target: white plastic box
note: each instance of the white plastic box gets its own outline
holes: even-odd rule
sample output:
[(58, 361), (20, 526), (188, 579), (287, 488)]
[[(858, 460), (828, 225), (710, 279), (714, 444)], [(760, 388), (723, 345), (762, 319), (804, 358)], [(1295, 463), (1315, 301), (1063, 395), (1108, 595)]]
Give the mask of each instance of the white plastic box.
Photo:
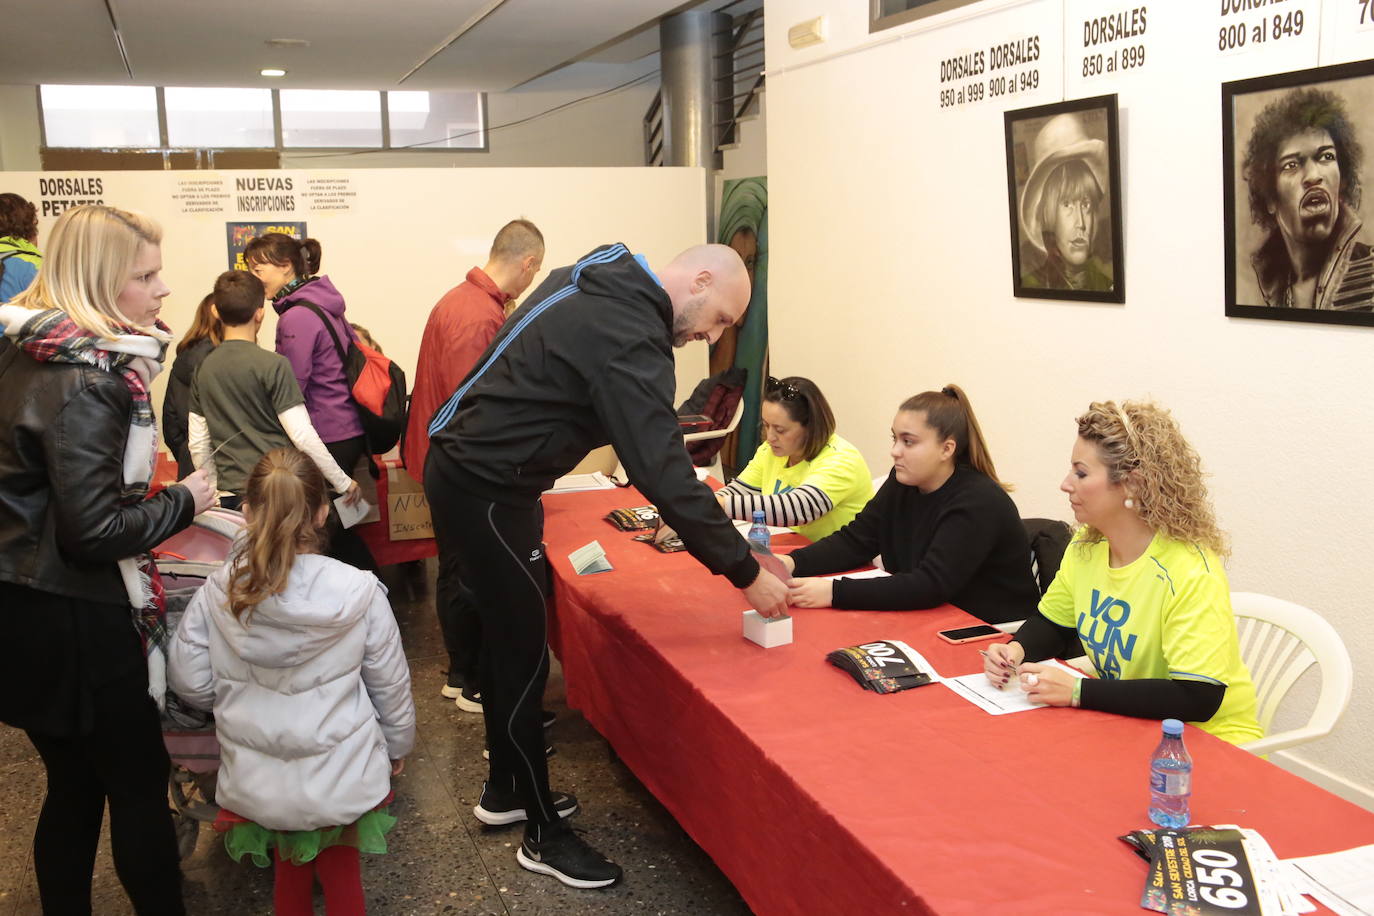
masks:
[(769, 648), (791, 644), (793, 640), (792, 618), (788, 616), (765, 618), (755, 610), (750, 610), (743, 613), (743, 633), (744, 637), (765, 648)]

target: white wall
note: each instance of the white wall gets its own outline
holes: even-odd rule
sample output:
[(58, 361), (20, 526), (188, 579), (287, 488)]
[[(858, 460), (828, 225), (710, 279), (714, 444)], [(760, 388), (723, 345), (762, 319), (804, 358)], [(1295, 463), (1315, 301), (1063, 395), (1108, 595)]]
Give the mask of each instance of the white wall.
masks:
[[(865, 4), (836, 0), (767, 0), (771, 357), (776, 373), (813, 376), (832, 399), (844, 434), (862, 448), (874, 469), (884, 467), (891, 414), (905, 396), (955, 380), (969, 391), (1003, 477), (1014, 482), (1021, 514), (1071, 518), (1060, 492), (1077, 416), (1090, 400), (1152, 396), (1172, 408), (1211, 472), (1213, 497), (1235, 544), (1229, 568), (1233, 589), (1272, 593), (1314, 607), (1340, 630), (1356, 665), (1356, 695), (1335, 734), (1277, 759), (1355, 800), (1374, 808), (1374, 661), (1374, 615), (1366, 604), (1374, 509), (1374, 427), (1366, 396), (1374, 387), (1374, 330), (1224, 318), (1220, 82), (1318, 65), (1317, 28), (1332, 29), (1350, 5), (1308, 0), (1282, 5), (1306, 10), (1307, 35), (1288, 44), (1226, 57), (1218, 55), (1218, 4), (1183, 0), (1149, 3), (1146, 67), (1085, 82), (1077, 73), (1083, 18), (1144, 5), (1077, 0), (983, 1), (971, 9), (869, 36)], [(1016, 299), (1011, 295), (1003, 110), (1111, 92), (1120, 93), (1127, 302), (1125, 306)], [(1041, 38), (1041, 90), (1012, 99), (941, 110), (939, 62), (961, 52), (1033, 34)], [(1344, 40), (1323, 36), (1321, 65), (1374, 55), (1374, 31)], [(786, 29), (819, 14), (828, 17), (829, 42), (799, 52), (787, 48)]]
[[(148, 213), (162, 223), (164, 276), (172, 290), (161, 317), (175, 331), (187, 329), (197, 304), (227, 265), (226, 220), (306, 220), (309, 233), (323, 244), (323, 270), (344, 294), (350, 319), (366, 327), (412, 380), (423, 327), (435, 302), (474, 266), (484, 265), (494, 234), (509, 220), (523, 215), (538, 224), (546, 239), (545, 271), (535, 278), (531, 291), (546, 278), (548, 269), (570, 264), (599, 244), (620, 241), (658, 265), (705, 238), (705, 177), (697, 168), (529, 169), (371, 169), (331, 173), (288, 171), (240, 172), (128, 172), (80, 173), (79, 178), (100, 180), (104, 203)], [(235, 176), (292, 179), (297, 211), (246, 215), (235, 211), (188, 215), (172, 197), (182, 180), (225, 180), (232, 189)], [(343, 212), (312, 212), (302, 192), (308, 179), (344, 178), (353, 194), (351, 208)], [(706, 344), (694, 343), (677, 351), (679, 391), (684, 397), (706, 373)], [(5, 187), (41, 204), (39, 180), (64, 173), (6, 173)], [(270, 349), (274, 338), (275, 316), (270, 312), (258, 339)], [(40, 217), (40, 246), (55, 220)], [(160, 407), (165, 373), (154, 386), (155, 403)]]

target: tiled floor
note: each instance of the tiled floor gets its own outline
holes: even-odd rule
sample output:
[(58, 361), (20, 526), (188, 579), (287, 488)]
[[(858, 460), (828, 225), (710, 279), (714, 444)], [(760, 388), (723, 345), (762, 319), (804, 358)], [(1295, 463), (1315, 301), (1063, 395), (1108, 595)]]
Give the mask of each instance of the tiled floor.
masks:
[[(434, 563), (423, 569), (389, 567), (384, 573), (410, 660), (419, 724), (419, 741), (403, 776), (396, 781), (398, 826), (390, 837), (392, 852), (363, 859), (369, 914), (713, 914), (748, 914), (748, 908), (725, 877), (615, 756), (606, 743), (565, 701), (561, 673), (555, 661), (545, 704), (559, 715), (548, 735), (559, 751), (550, 764), (553, 788), (574, 793), (583, 807), (572, 823), (598, 848), (625, 868), (626, 878), (611, 890), (579, 891), (521, 869), (513, 858), (522, 827), (488, 828), (470, 814), (485, 775), (481, 716), (464, 713), (439, 695), (446, 661), (433, 612)], [(44, 791), (43, 767), (22, 733), (0, 725), (0, 916), (40, 913), (29, 851), (33, 826)], [(188, 912), (196, 916), (271, 914), (271, 870), (230, 862), (216, 836), (202, 827), (197, 849), (184, 863)], [(105, 842), (96, 864), (93, 911), (100, 916), (122, 916), (133, 912), (117, 880)]]

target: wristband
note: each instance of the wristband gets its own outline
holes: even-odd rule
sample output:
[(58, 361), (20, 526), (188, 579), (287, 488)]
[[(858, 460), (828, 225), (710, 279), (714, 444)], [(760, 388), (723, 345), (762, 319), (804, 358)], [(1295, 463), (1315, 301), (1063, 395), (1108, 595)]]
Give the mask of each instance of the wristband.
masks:
[(1074, 684), (1071, 697), (1071, 706), (1077, 708), (1081, 706), (1081, 695), (1083, 684), (1083, 678), (1076, 678)]

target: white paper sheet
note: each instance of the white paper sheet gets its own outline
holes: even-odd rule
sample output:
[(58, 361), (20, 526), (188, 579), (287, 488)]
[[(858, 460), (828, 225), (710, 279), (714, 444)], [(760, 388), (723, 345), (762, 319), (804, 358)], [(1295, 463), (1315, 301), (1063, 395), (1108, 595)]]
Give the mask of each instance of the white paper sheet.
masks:
[(566, 475), (557, 479), (551, 488), (545, 491), (545, 495), (552, 494), (589, 491), (594, 490), (611, 489), (616, 486), (608, 477), (600, 472), (593, 472), (588, 474)]
[(892, 574), (882, 569), (875, 568), (858, 572), (843, 573), (822, 577), (832, 579), (844, 578), (857, 579), (865, 579), (887, 577)]
[(606, 557), (604, 550), (598, 541), (594, 540), (569, 554), (569, 559), (575, 571), (580, 575), (610, 571), (614, 568)]
[[(1015, 678), (1004, 688), (995, 687), (982, 672), (959, 677), (943, 679), (943, 683), (957, 694), (992, 715), (998, 715), (1044, 708), (1031, 703)], [(1085, 677), (1083, 673), (1054, 660), (1047, 660), (1041, 664), (1057, 668), (1078, 678)]]
[(1283, 860), (1303, 876), (1312, 889), (1303, 891), (1340, 916), (1374, 916), (1374, 844), (1328, 854)]
[(344, 497), (340, 496), (334, 499), (333, 503), (338, 513), (343, 528), (347, 529), (353, 527), (370, 513), (372, 506), (365, 500), (360, 498), (354, 507), (348, 505)]

